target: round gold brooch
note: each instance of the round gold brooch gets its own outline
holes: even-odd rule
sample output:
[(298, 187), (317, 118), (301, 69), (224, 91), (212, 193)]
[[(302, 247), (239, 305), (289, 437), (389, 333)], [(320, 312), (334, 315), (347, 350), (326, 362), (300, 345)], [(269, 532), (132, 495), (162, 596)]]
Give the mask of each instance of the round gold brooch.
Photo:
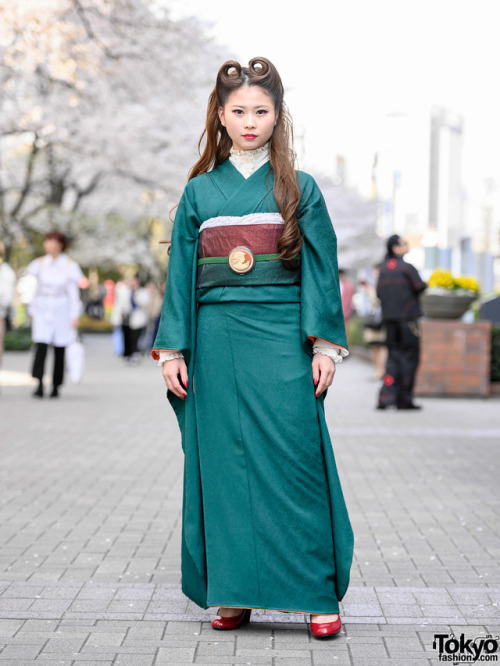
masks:
[(255, 264), (255, 257), (252, 251), (248, 248), (244, 246), (237, 246), (231, 250), (228, 256), (229, 267), (236, 273), (241, 274), (245, 274), (252, 270)]

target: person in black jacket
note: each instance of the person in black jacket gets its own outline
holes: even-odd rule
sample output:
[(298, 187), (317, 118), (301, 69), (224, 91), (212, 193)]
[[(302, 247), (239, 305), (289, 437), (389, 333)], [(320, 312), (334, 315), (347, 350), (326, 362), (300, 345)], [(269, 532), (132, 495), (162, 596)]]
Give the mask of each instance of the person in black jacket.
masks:
[(388, 351), (386, 370), (379, 396), (377, 409), (385, 409), (393, 406), (399, 409), (421, 409), (413, 401), (413, 393), (415, 377), (419, 362), (420, 344), (419, 318), (421, 314), (418, 297), (427, 287), (415, 267), (402, 259), (409, 249), (407, 241), (396, 234), (387, 240), (387, 255), (381, 268), (377, 285), (377, 293), (382, 309), (382, 317), (386, 331), (386, 343)]

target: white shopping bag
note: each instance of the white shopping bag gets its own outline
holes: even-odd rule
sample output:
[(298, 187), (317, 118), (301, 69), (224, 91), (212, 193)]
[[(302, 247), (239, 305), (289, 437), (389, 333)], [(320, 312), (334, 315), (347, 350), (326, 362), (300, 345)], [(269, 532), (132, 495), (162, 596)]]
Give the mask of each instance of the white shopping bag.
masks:
[(66, 365), (70, 378), (73, 383), (77, 383), (81, 382), (83, 375), (85, 356), (85, 351), (82, 343), (75, 333), (75, 338), (66, 348)]

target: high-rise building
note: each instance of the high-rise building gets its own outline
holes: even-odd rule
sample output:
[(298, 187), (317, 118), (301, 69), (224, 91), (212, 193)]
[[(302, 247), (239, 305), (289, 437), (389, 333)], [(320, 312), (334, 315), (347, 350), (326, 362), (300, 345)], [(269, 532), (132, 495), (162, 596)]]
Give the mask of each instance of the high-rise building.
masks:
[(444, 109), (434, 108), (431, 113), (429, 178), (429, 199), (428, 230), (435, 232), (439, 251), (438, 259), (441, 266), (460, 271), (460, 247), (464, 236), (463, 211), (462, 160), (463, 132), (463, 121), (460, 116)]

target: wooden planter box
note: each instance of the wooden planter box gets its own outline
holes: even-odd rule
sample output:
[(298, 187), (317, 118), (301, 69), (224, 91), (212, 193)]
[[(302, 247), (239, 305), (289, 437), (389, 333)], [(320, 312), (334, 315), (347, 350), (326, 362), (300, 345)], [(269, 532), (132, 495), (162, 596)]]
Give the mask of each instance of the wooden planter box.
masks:
[(484, 397), (490, 395), (490, 365), (491, 323), (487, 321), (468, 323), (458, 321), (431, 319), (423, 319), (421, 323), (422, 338), (421, 343), (421, 359), (416, 381), (415, 394), (422, 396), (467, 396)]

